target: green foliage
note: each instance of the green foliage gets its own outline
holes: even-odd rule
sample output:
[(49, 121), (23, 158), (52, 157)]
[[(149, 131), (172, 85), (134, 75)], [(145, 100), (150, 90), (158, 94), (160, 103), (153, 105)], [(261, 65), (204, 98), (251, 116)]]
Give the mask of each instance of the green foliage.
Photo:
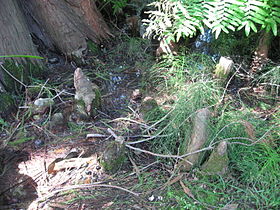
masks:
[(20, 145), (32, 140), (34, 140), (34, 137), (22, 137), (20, 138), (8, 143), (8, 145), (13, 146), (20, 146)]
[(210, 44), (210, 49), (212, 54), (219, 54), (225, 56), (232, 56), (239, 55), (246, 58), (246, 57), (250, 56), (255, 49), (255, 44), (258, 38), (257, 34), (251, 34), (247, 37), (246, 38), (245, 34), (238, 31), (238, 32), (231, 33), (227, 34), (225, 33), (221, 33), (218, 39), (214, 39)]
[(206, 26), (211, 29), (217, 38), (222, 31), (226, 33), (233, 31), (244, 29), (247, 37), (251, 31), (257, 32), (260, 30), (272, 31), (275, 36), (277, 35), (277, 29), (280, 23), (280, 1), (270, 0), (222, 0), (224, 1), (216, 0), (160, 0), (151, 4), (157, 9), (150, 12), (150, 19), (145, 21), (149, 24), (146, 33), (148, 37), (153, 35), (158, 36), (161, 38), (165, 36), (172, 37), (172, 39), (177, 41), (182, 37), (193, 37), (198, 31), (202, 33), (204, 32), (204, 27)]
[(128, 0), (101, 0), (106, 4), (104, 5), (111, 4), (112, 6), (114, 15), (115, 14), (117, 14), (121, 12), (123, 8), (127, 6), (128, 2)]
[(179, 152), (185, 151), (186, 147), (191, 135), (192, 125), (192, 120), (196, 111), (202, 108), (209, 107), (213, 106), (219, 102), (221, 95), (221, 90), (218, 86), (215, 80), (209, 79), (204, 79), (188, 84), (182, 92), (177, 92), (178, 99), (173, 106), (172, 110), (163, 118), (162, 118), (160, 123), (158, 123), (159, 128), (158, 131), (160, 135), (165, 135), (166, 137), (159, 138), (154, 140), (152, 144), (155, 151), (159, 153), (172, 154)]
[[(223, 208), (227, 203), (238, 204), (238, 208), (245, 209), (251, 208), (258, 209), (276, 209), (280, 202), (278, 192), (280, 169), (279, 163), (280, 161), (280, 151), (276, 144), (266, 142), (249, 146), (238, 144), (229, 144), (229, 157), (230, 163), (229, 168), (231, 176), (223, 178), (218, 176), (204, 176), (197, 174), (193, 174), (197, 179), (189, 179), (185, 184), (190, 190), (197, 201), (195, 205), (192, 199), (184, 193), (182, 188), (176, 184), (168, 188), (167, 197), (169, 202), (168, 207), (174, 209), (180, 209), (184, 208), (191, 209), (205, 209), (206, 207), (217, 208)], [(279, 138), (279, 128), (278, 135), (274, 135), (276, 129), (279, 124), (279, 115), (275, 114), (274, 119), (271, 123), (266, 122), (261, 120), (247, 109), (235, 111), (230, 109), (230, 107), (223, 107), (222, 116), (212, 120), (212, 124), (210, 132), (210, 141), (215, 137), (215, 141), (221, 140), (227, 138), (234, 138), (228, 141), (231, 142), (251, 143), (250, 141), (237, 139), (240, 137), (244, 137), (248, 138), (249, 136), (244, 125), (245, 120), (256, 128), (254, 131), (257, 139), (262, 137), (266, 133), (264, 139), (269, 140)]]
[(279, 65), (275, 66), (269, 65), (265, 67), (264, 72), (257, 78), (257, 82), (261, 85), (263, 85), (265, 86), (270, 90), (272, 94), (278, 96), (280, 93), (280, 67)]
[(166, 90), (172, 92), (174, 89), (176, 92), (180, 89), (184, 88), (186, 82), (190, 81), (194, 81), (206, 79), (212, 77), (211, 75), (214, 68), (214, 64), (212, 60), (207, 55), (192, 53), (188, 53), (177, 56), (169, 55), (165, 56), (163, 60), (153, 66), (146, 76), (150, 78), (149, 83), (155, 85), (161, 85), (168, 89)]

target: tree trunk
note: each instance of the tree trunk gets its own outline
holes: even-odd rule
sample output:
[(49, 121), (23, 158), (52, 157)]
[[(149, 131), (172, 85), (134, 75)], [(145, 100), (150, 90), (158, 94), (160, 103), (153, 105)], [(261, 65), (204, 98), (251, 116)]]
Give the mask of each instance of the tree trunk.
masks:
[(38, 0), (23, 0), (21, 3), (27, 15), (32, 17), (28, 19), (37, 24), (41, 30), (32, 30), (36, 37), (43, 41), (46, 46), (50, 47), (49, 40), (65, 55), (75, 55), (80, 57), (87, 46), (86, 39), (90, 39), (96, 43), (100, 43), (103, 39), (107, 39), (111, 35), (108, 27), (97, 9), (94, 1), (90, 0)]
[(253, 60), (250, 68), (250, 72), (251, 76), (262, 69), (262, 68), (266, 63), (268, 59), (268, 55), (270, 47), (271, 41), (272, 36), (270, 32), (266, 32), (264, 31), (261, 35), (260, 39), (258, 43), (258, 46), (254, 54)]
[[(38, 55), (37, 49), (35, 47), (30, 36), (27, 25), (25, 21), (24, 16), (19, 7), (17, 0), (0, 0), (0, 28), (1, 26), (0, 35), (0, 55), (17, 55), (15, 54), (24, 55)], [(21, 58), (17, 58), (16, 60), (21, 61)], [(4, 60), (3, 58), (0, 58), (0, 62)]]

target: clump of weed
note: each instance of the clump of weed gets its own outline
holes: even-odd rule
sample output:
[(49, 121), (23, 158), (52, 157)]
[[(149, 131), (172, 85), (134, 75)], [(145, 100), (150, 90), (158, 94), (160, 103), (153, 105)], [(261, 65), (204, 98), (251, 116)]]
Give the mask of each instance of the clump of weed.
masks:
[(185, 150), (185, 146), (191, 135), (192, 125), (192, 120), (195, 114), (198, 110), (209, 106), (213, 111), (213, 107), (220, 101), (222, 90), (218, 88), (215, 80), (208, 80), (202, 80), (186, 85), (184, 91), (178, 92), (178, 99), (175, 103), (173, 107), (161, 121), (162, 122), (158, 123), (159, 128), (158, 128), (160, 135), (165, 135), (166, 137), (159, 138), (154, 140), (152, 144), (154, 149), (158, 152), (169, 154), (176, 154), (179, 147), (183, 151)]
[(162, 61), (153, 66), (151, 70), (146, 75), (149, 79), (151, 86), (162, 86), (171, 89), (171, 91), (175, 89), (176, 91), (182, 88), (186, 82), (190, 81), (195, 82), (193, 81), (209, 78), (211, 78), (211, 75), (214, 68), (214, 63), (209, 56), (201, 54), (185, 54), (176, 56), (170, 55), (164, 56)]
[(251, 34), (247, 37), (243, 34), (245, 33), (235, 32), (237, 33), (232, 33), (228, 34), (224, 33), (221, 33), (218, 39), (214, 39), (210, 44), (210, 47), (213, 54), (218, 54), (224, 56), (232, 56), (237, 54), (241, 56), (246, 56), (251, 55), (254, 50), (255, 43), (258, 37), (256, 34)]
[(261, 85), (265, 86), (269, 90), (272, 95), (279, 96), (280, 92), (280, 65), (267, 65), (265, 69), (263, 71), (256, 79), (256, 80), (260, 86)]
[(279, 200), (276, 191), (279, 184), (278, 178), (280, 174), (279, 162), (280, 162), (279, 148), (267, 141), (274, 133), (277, 128), (274, 121), (267, 122), (254, 115), (250, 110), (243, 107), (243, 110), (235, 110), (225, 109), (222, 115), (217, 119), (215, 141), (225, 140), (226, 139), (230, 145), (229, 150), (230, 168), (229, 166), (230, 171), (235, 178), (237, 187), (244, 189), (242, 193), (244, 195), (243, 199), (248, 203), (255, 204), (258, 208), (269, 207), (274, 207)]
[(152, 58), (151, 54), (149, 52), (150, 45), (149, 40), (147, 40), (139, 38), (120, 38), (123, 40), (114, 46), (114, 47), (109, 53), (109, 59), (114, 62), (123, 61), (125, 58), (125, 61), (131, 63), (129, 64), (133, 64), (137, 61), (144, 61), (151, 60)]

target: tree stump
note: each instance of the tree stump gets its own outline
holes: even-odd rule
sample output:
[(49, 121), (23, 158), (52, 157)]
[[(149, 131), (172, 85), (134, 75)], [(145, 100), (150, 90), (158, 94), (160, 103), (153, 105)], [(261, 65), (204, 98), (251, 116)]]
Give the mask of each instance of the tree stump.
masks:
[[(191, 138), (190, 142), (187, 146), (187, 149), (186, 154), (194, 152), (200, 150), (204, 145), (207, 139), (208, 135), (208, 120), (211, 114), (208, 108), (206, 108), (198, 110), (193, 123), (193, 129)], [(190, 171), (193, 166), (197, 164), (199, 159), (200, 153), (195, 153), (184, 158), (184, 161), (183, 161), (179, 164), (182, 171)]]

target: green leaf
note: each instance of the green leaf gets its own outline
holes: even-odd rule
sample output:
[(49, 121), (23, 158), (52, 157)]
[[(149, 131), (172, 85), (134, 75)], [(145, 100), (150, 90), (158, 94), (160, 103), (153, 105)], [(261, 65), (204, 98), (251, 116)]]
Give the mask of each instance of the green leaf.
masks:
[(17, 57), (28, 58), (43, 59), (45, 58), (39, 56), (25, 55), (7, 55), (1, 56), (0, 54), (0, 58), (8, 58)]
[[(257, 33), (257, 29), (253, 22), (250, 21), (249, 24), (250, 28), (256, 33)], [(247, 36), (248, 36), (248, 35), (247, 34)]]
[(245, 32), (246, 36), (248, 36), (250, 32), (250, 28), (251, 29), (248, 21), (245, 26)]
[(215, 32), (215, 38), (217, 39), (219, 35), (220, 34), (222, 29), (220, 28), (222, 27), (220, 27), (216, 29)]
[(277, 36), (277, 25), (275, 21), (273, 19), (271, 22), (272, 33), (273, 31), (274, 36)]

